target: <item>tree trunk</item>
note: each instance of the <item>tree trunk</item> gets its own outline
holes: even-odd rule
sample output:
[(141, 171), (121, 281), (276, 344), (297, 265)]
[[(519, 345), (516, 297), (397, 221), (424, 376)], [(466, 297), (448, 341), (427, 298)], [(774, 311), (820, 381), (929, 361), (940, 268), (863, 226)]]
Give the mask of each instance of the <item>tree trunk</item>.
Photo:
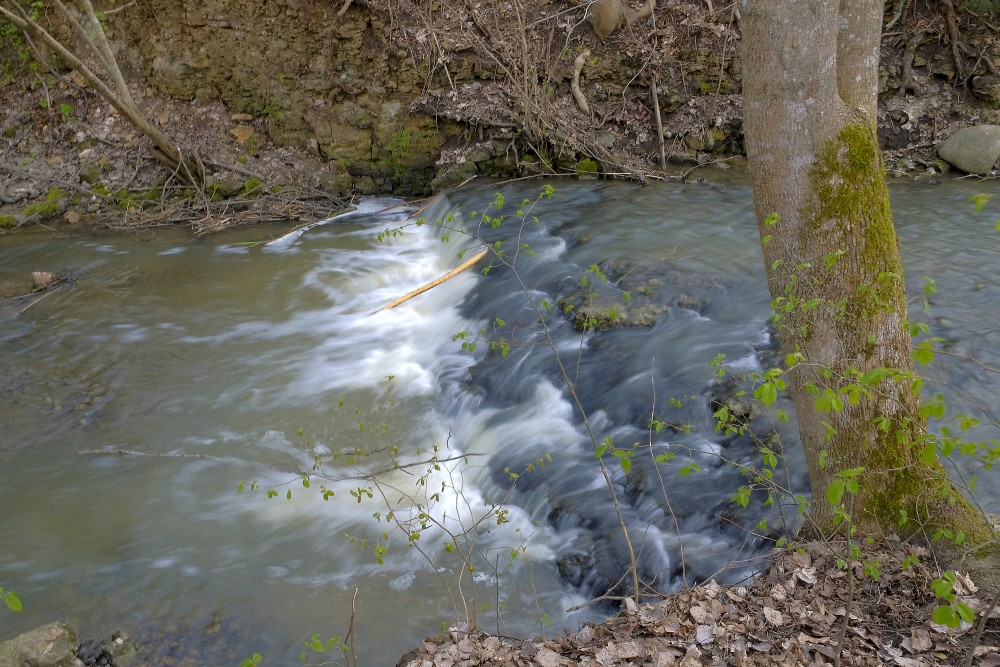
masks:
[(982, 517), (956, 496), (938, 459), (923, 456), (928, 440), (914, 376), (903, 276), (876, 130), (878, 56), (883, 3), (877, 0), (824, 1), (747, 1), (743, 17), (744, 129), (756, 210), (782, 351), (798, 360), (788, 374), (812, 487), (811, 519), (817, 532), (828, 535), (844, 524), (831, 500), (838, 499), (837, 485), (846, 473), (860, 473), (858, 494), (841, 497), (854, 525), (867, 534), (891, 532), (905, 519), (907, 533), (929, 525), (955, 527), (984, 541), (990, 529)]

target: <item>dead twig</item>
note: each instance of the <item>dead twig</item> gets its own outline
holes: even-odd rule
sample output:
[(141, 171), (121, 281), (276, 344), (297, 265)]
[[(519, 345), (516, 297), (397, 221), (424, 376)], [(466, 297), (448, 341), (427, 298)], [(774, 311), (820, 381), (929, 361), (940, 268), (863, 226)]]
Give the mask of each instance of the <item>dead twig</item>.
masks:
[(586, 48), (576, 56), (574, 63), (574, 67), (572, 80), (570, 85), (572, 94), (578, 106), (583, 113), (589, 115), (590, 111), (589, 105), (585, 96), (580, 87), (580, 75), (585, 64), (592, 52)]
[(658, 96), (657, 75), (654, 71), (650, 81), (650, 86), (657, 132), (660, 154), (660, 167), (662, 171), (666, 171), (666, 161), (665, 138)]

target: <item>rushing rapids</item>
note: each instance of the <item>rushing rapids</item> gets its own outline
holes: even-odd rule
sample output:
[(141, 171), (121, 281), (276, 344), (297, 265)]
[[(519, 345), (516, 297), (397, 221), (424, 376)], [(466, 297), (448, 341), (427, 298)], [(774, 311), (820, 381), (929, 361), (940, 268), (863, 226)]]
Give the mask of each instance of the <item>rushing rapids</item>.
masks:
[[(797, 518), (787, 507), (735, 506), (730, 499), (744, 479), (738, 466), (761, 463), (752, 438), (715, 432), (712, 414), (720, 405), (740, 406), (733, 387), (710, 364), (721, 353), (731, 375), (773, 364), (767, 295), (748, 189), (743, 183), (636, 185), (557, 182), (555, 198), (538, 202), (521, 226), (514, 202), (535, 197), (540, 185), (504, 186), (507, 219), (496, 230), (471, 219), (493, 200), (488, 186), (440, 198), (422, 214), (430, 223), (449, 215), (490, 242), (502, 241), (514, 266), (466, 272), (391, 310), (373, 311), (450, 270), (479, 241), (426, 224), (414, 227), (399, 202), (368, 200), (352, 214), (301, 230), (245, 229), (194, 240), (176, 231), (143, 236), (2, 238), (0, 260), (5, 272), (51, 271), (68, 280), (50, 294), (0, 302), (4, 434), (0, 439), (0, 534), (5, 535), (0, 584), (22, 596), (26, 613), (4, 618), (12, 634), (65, 615), (80, 619), (80, 633), (99, 637), (119, 628), (185, 655), (220, 664), (255, 652), (294, 661), (310, 633), (342, 636), (353, 623), (356, 651), (368, 664), (387, 664), (442, 624), (471, 619), (511, 636), (571, 627), (607, 612), (600, 604), (569, 612), (592, 596), (630, 591), (625, 523), (645, 590), (664, 591), (707, 578), (733, 580), (750, 575), (772, 539)], [(898, 185), (892, 193), (912, 293), (919, 294), (924, 274), (935, 278), (940, 290), (925, 319), (951, 352), (931, 368), (948, 398), (971, 410), (1000, 402), (996, 375), (959, 355), (972, 355), (995, 369), (1000, 341), (993, 308), (1000, 295), (993, 273), (999, 244), (989, 212), (974, 212), (974, 184)], [(792, 491), (806, 488), (792, 427), (749, 412), (756, 433), (784, 446), (778, 479)], [(404, 520), (430, 518), (414, 547), (385, 520), (389, 510)], [(1000, 497), (1000, 485), (984, 476), (977, 491), (987, 504)], [(300, 482), (318, 457), (324, 464), (308, 490)], [(581, 332), (578, 325), (611, 311), (599, 330)], [(594, 453), (603, 444), (610, 489)], [(628, 472), (611, 452), (632, 450)], [(470, 580), (461, 555), (467, 552), (475, 570)], [(972, 472), (973, 462), (959, 461), (959, 474)], [(379, 470), (377, 490), (363, 477)], [(405, 225), (402, 235), (377, 235)]]

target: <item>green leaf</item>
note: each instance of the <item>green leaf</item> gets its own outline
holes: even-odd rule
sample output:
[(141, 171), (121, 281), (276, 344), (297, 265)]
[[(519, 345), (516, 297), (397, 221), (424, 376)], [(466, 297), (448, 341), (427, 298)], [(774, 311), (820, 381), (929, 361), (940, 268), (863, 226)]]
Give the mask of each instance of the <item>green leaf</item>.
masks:
[(678, 472), (678, 476), (686, 476), (693, 472), (700, 471), (700, 466), (698, 464), (691, 462), (681, 468)]
[(22, 612), (23, 610), (22, 604), (17, 595), (13, 592), (9, 591), (3, 594), (5, 604), (12, 612)]
[(773, 382), (766, 382), (757, 386), (754, 391), (754, 398), (762, 403), (766, 407), (768, 407), (776, 401), (778, 390), (776, 384)]
[(631, 468), (632, 462), (630, 458), (625, 456), (620, 459), (621, 466), (624, 472), (627, 474), (629, 473)]
[(831, 481), (826, 490), (826, 497), (830, 506), (839, 506), (842, 500), (846, 489), (846, 484), (844, 480), (839, 478)]
[[(949, 581), (944, 577), (933, 580), (931, 584), (931, 588), (937, 598), (946, 600), (950, 600), (954, 598), (953, 587), (953, 583)], [(945, 576), (952, 573), (945, 572)]]
[(607, 444), (601, 444), (596, 448), (595, 453), (595, 459), (599, 459), (603, 457), (607, 450)]
[(931, 341), (925, 341), (916, 347), (913, 352), (913, 358), (920, 366), (926, 366), (934, 360), (935, 356), (933, 349), (931, 349)]
[(843, 407), (843, 401), (835, 392), (830, 389), (825, 389), (823, 394), (818, 397), (814, 402), (814, 408), (820, 412), (833, 412), (838, 413), (842, 411)]
[(938, 606), (933, 611), (932, 618), (935, 623), (949, 627), (957, 627), (960, 623), (960, 619), (958, 615), (951, 606)]
[(829, 253), (824, 257), (824, 261), (827, 267), (833, 267), (844, 253), (846, 251), (839, 249), (830, 253)]

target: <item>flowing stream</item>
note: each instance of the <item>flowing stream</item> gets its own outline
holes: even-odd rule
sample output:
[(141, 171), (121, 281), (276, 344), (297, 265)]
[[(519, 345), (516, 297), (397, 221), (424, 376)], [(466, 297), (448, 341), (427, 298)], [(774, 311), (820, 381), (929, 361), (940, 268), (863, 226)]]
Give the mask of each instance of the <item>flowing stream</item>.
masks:
[[(234, 664), (258, 651), (268, 664), (296, 664), (308, 636), (351, 636), (362, 665), (390, 665), (422, 638), (463, 619), (510, 636), (559, 631), (608, 614), (608, 605), (573, 608), (607, 589), (628, 590), (617, 578), (628, 555), (590, 436), (634, 452), (628, 475), (612, 455), (605, 456), (644, 581), (661, 592), (710, 577), (732, 582), (753, 574), (772, 537), (796, 517), (755, 503), (738, 511), (729, 500), (744, 478), (728, 461), (759, 466), (760, 458), (751, 440), (714, 432), (711, 397), (723, 391), (709, 362), (721, 353), (733, 372), (757, 371), (773, 361), (767, 295), (749, 187), (738, 181), (653, 186), (557, 181), (555, 198), (538, 202), (522, 225), (514, 211), (539, 193), (539, 183), (504, 186), (506, 221), (495, 230), (471, 220), (470, 211), (486, 211), (496, 189), (483, 185), (435, 201), (422, 215), (433, 221), (447, 215), (502, 247), (517, 268), (465, 273), (391, 310), (375, 310), (454, 267), (469, 238), (424, 224), (378, 241), (379, 232), (407, 224), (408, 210), (386, 200), (363, 200), (356, 212), (304, 230), (251, 227), (193, 240), (181, 230), (84, 237), (56, 233), (0, 237), (0, 265), (6, 274), (54, 271), (70, 280), (46, 297), (0, 301), (0, 585), (20, 594), (24, 614), (0, 613), (0, 639), (61, 618), (95, 639), (122, 628), (145, 645), (148, 660), (167, 664)], [(955, 408), (977, 414), (1000, 405), (1000, 375), (966, 357), (1000, 368), (997, 202), (977, 213), (970, 198), (991, 185), (956, 181), (939, 184), (898, 184), (891, 190), (911, 294), (919, 300), (926, 275), (939, 285), (927, 314), (914, 310), (946, 349), (928, 372)], [(596, 294), (643, 324), (581, 335), (559, 308)], [(807, 487), (792, 425), (777, 426), (785, 448), (778, 479), (798, 493)], [(1000, 479), (989, 471), (979, 476), (976, 497), (996, 512)], [(412, 541), (393, 528), (393, 520), (419, 520), (423, 511), (428, 528)], [(647, 431), (652, 416), (685, 430)], [(960, 461), (955, 474), (972, 475), (975, 462)], [(997, 426), (986, 424), (977, 437), (998, 438)], [(574, 383), (586, 421), (565, 386)], [(658, 454), (677, 456), (664, 466), (651, 463)], [(314, 473), (305, 489), (295, 471)], [(465, 571), (462, 554), (469, 553), (475, 572)], [(768, 529), (749, 530), (766, 514)], [(363, 479), (377, 469), (378, 486)]]

